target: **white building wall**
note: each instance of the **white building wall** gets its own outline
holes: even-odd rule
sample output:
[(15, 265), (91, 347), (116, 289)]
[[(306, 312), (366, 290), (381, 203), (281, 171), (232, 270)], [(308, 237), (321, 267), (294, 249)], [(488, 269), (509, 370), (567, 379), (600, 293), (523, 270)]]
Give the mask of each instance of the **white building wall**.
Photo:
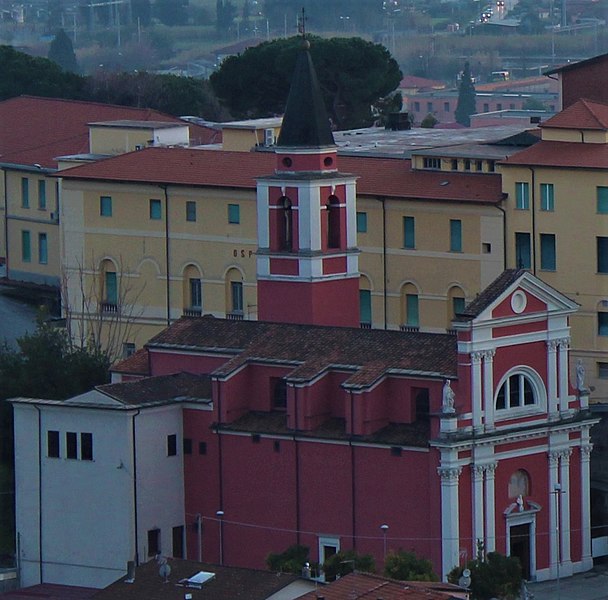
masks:
[[(126, 573), (127, 561), (134, 559), (135, 521), (133, 476), (132, 420), (137, 411), (91, 409), (54, 405), (40, 405), (40, 438), (37, 407), (27, 404), (15, 404), (16, 529), (19, 539), (19, 557), (23, 586), (44, 582), (95, 587), (105, 587)], [(181, 406), (172, 406), (143, 410), (136, 416), (138, 545), (140, 562), (147, 560), (147, 530), (160, 527), (162, 551), (170, 555), (172, 527), (184, 525), (184, 501), (182, 467), (182, 437)], [(93, 433), (93, 461), (66, 459), (66, 431)], [(47, 430), (60, 431), (60, 458), (47, 458)], [(171, 433), (177, 434), (178, 456), (168, 458), (166, 436)], [(42, 451), (40, 477), (38, 470), (39, 438)], [(42, 540), (42, 562), (41, 566), (39, 540)]]

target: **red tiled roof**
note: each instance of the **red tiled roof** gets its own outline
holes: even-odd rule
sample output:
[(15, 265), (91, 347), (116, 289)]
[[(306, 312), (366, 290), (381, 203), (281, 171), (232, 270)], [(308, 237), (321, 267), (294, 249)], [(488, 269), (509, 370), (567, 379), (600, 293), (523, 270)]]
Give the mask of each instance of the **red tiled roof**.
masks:
[[(149, 121), (173, 122), (181, 124), (187, 124), (178, 118), (153, 110), (89, 102), (27, 96), (21, 96), (0, 102), (0, 162), (28, 165), (39, 164), (47, 168), (57, 168), (56, 156), (89, 152), (88, 123), (123, 119)], [(208, 128), (196, 125), (189, 124), (192, 139), (199, 143), (207, 141), (208, 136), (214, 133)]]
[(353, 598), (360, 600), (406, 600), (447, 600), (457, 597), (456, 593), (463, 592), (462, 588), (448, 584), (429, 582), (410, 582), (393, 580), (369, 573), (351, 573), (320, 589), (301, 596), (299, 600), (315, 600), (321, 596), (327, 600), (349, 600)]
[[(298, 579), (296, 575), (243, 568), (229, 567), (178, 559), (167, 558), (171, 570), (167, 582), (159, 575), (159, 565), (155, 559), (136, 567), (134, 583), (125, 583), (126, 576), (97, 593), (94, 597), (97, 600), (183, 600), (186, 594), (191, 594), (193, 600), (265, 600), (291, 584)], [(201, 589), (179, 585), (179, 581), (193, 576), (202, 571), (214, 573), (215, 577), (205, 583)]]
[(521, 79), (493, 82), (482, 84), (476, 84), (475, 88), (477, 92), (485, 92), (509, 90), (518, 90), (545, 85), (553, 91), (557, 92), (559, 88), (558, 82), (545, 76), (538, 76)]
[(598, 130), (603, 131), (608, 130), (608, 105), (585, 99), (580, 99), (553, 117), (549, 119), (539, 126), (542, 128), (559, 128), (583, 130)]
[(523, 165), (546, 166), (577, 168), (604, 169), (608, 168), (608, 144), (603, 144), (568, 142), (541, 141), (533, 146), (512, 155), (501, 162), (508, 165)]
[(402, 78), (398, 88), (405, 89), (415, 88), (422, 89), (432, 88), (435, 89), (446, 89), (446, 84), (442, 81), (429, 79), (411, 75), (407, 75)]
[(149, 370), (148, 353), (144, 348), (138, 350), (132, 355), (113, 366), (112, 371), (127, 375), (140, 375), (144, 376), (149, 375)]
[(39, 600), (43, 598), (47, 600), (88, 600), (99, 590), (90, 588), (44, 583), (0, 594), (1, 600)]
[(148, 342), (148, 349), (176, 348), (195, 351), (227, 351), (235, 353), (234, 357), (212, 373), (217, 376), (227, 376), (244, 363), (271, 360), (293, 365), (289, 380), (307, 381), (336, 365), (352, 370), (353, 374), (343, 385), (356, 388), (364, 388), (370, 386), (387, 373), (397, 371), (446, 378), (456, 378), (456, 339), (454, 335), (376, 330), (340, 327), (328, 327), (252, 321), (237, 321), (206, 317), (183, 317)]
[[(61, 172), (63, 179), (75, 179), (161, 183), (181, 185), (224, 187), (255, 189), (255, 178), (273, 174), (275, 166), (275, 154), (268, 152), (237, 152), (197, 149), (167, 148), (148, 148), (143, 150), (117, 156), (90, 164), (75, 167)], [(402, 198), (449, 200), (465, 202), (498, 203), (502, 197), (501, 183), (499, 175), (429, 171), (412, 171), (410, 160), (395, 158), (382, 158), (339, 156), (340, 171), (355, 174), (358, 178), (357, 190), (359, 195), (373, 195)]]

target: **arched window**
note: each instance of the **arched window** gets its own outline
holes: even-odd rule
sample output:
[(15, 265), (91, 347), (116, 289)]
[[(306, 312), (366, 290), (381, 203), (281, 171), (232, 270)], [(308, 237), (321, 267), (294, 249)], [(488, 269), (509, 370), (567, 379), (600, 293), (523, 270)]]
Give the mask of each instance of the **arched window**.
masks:
[(202, 292), (202, 281), (199, 269), (193, 265), (188, 265), (184, 271), (183, 278), (183, 304), (184, 314), (188, 316), (197, 316), (202, 314), (203, 299)]
[(547, 397), (546, 388), (542, 379), (536, 371), (528, 367), (519, 366), (504, 376), (499, 384), (495, 398), (496, 418), (510, 418), (511, 413), (528, 413), (546, 409)]
[(279, 206), (281, 207), (279, 211), (279, 224), (278, 222), (279, 246), (281, 250), (292, 251), (293, 237), (293, 220), (292, 201), (286, 196), (282, 196), (279, 200)]
[(235, 268), (231, 268), (226, 275), (226, 314), (227, 318), (241, 320), (244, 316), (243, 279), (240, 271)]
[(520, 469), (514, 472), (509, 479), (508, 488), (508, 498), (516, 498), (521, 495), (523, 497), (529, 496), (531, 491), (530, 478), (528, 474), (525, 470)]
[(401, 290), (401, 330), (406, 331), (415, 331), (419, 329), (420, 322), (419, 315), (419, 297), (418, 290), (414, 284), (408, 283), (403, 286)]
[(366, 276), (362, 275), (360, 277), (359, 289), (360, 313), (360, 324), (362, 328), (371, 328), (372, 320), (371, 284), (369, 280)]
[(463, 311), (465, 306), (465, 295), (462, 289), (458, 286), (453, 286), (448, 290), (447, 301), (447, 312), (448, 328), (450, 328), (451, 324), (455, 317)]
[(328, 242), (327, 244), (329, 248), (340, 248), (341, 244), (340, 212), (339, 204), (339, 200), (335, 195), (331, 195), (328, 200), (327, 208), (328, 218), (327, 222), (328, 224), (327, 230)]
[(107, 259), (100, 264), (101, 286), (100, 294), (101, 300), (101, 310), (104, 312), (118, 312), (119, 297), (118, 282), (116, 267), (114, 263), (111, 260)]

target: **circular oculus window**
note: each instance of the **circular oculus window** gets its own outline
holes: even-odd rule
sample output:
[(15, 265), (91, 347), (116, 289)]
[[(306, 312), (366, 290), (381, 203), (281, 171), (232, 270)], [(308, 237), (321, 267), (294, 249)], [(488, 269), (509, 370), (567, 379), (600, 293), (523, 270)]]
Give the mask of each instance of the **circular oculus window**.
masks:
[(284, 157), (282, 160), (282, 164), (286, 167), (291, 167), (292, 165), (292, 159), (289, 157)]
[(514, 312), (518, 314), (522, 313), (525, 309), (527, 305), (527, 296), (523, 291), (519, 290), (512, 295), (511, 300), (511, 307)]

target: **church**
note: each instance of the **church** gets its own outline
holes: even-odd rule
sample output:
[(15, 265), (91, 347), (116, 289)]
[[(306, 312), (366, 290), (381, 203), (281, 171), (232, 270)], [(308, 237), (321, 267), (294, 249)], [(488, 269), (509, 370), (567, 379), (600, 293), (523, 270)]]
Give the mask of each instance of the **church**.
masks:
[[(158, 553), (233, 566), (264, 568), (267, 555), (298, 543), (309, 547), (311, 561), (322, 563), (335, 552), (352, 549), (373, 555), (380, 570), (387, 553), (403, 549), (429, 559), (440, 578), (476, 555), (477, 547), (519, 557), (526, 579), (544, 580), (587, 570), (592, 567), (589, 488), (590, 428), (599, 420), (590, 416), (583, 369), (576, 374), (569, 360), (569, 319), (579, 306), (526, 270), (507, 270), (457, 313), (448, 333), (427, 333), (405, 326), (400, 332), (361, 327), (356, 217), (356, 175), (339, 171), (338, 156), (308, 49), (300, 51), (275, 156), (275, 170), (258, 177), (257, 321), (200, 316), (180, 318), (148, 342), (144, 348), (114, 367), (113, 382), (64, 402), (15, 398), (17, 520), (24, 585), (43, 581), (104, 586), (132, 561), (142, 562)], [(68, 527), (57, 519), (68, 507), (73, 517)]]

